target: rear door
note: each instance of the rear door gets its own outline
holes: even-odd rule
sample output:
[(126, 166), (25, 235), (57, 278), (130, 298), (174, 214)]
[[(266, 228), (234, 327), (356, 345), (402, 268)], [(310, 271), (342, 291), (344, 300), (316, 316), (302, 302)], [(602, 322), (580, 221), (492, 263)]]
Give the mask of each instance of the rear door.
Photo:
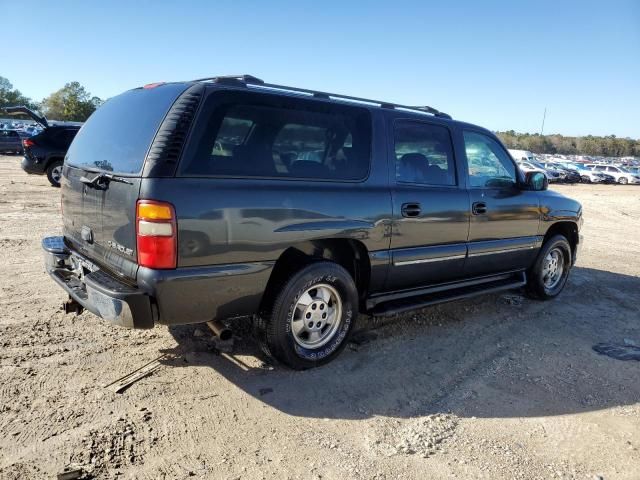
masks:
[[(176, 99), (185, 89), (184, 85), (168, 84), (149, 89), (142, 88), (131, 90), (109, 100), (92, 115), (76, 136), (67, 153), (61, 184), (64, 228), (65, 238), (90, 259), (119, 275), (134, 279), (137, 269), (135, 212), (140, 186), (144, 161), (150, 146), (162, 121)], [(102, 173), (117, 176), (115, 181), (98, 181)]]
[(462, 276), (467, 247), (469, 198), (457, 172), (450, 128), (443, 124), (411, 120), (396, 120), (390, 127), (390, 147), (392, 199), (393, 203), (393, 229), (391, 243), (392, 264), (389, 271), (387, 290), (398, 290), (456, 280)]

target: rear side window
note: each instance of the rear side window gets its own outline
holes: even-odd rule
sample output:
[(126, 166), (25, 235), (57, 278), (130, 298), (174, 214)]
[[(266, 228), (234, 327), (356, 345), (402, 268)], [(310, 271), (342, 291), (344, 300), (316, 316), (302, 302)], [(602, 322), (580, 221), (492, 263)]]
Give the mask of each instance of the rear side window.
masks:
[(370, 116), (367, 110), (362, 108), (323, 103), (288, 97), (284, 98), (267, 95), (239, 93), (216, 93), (209, 97), (180, 169), (182, 175), (195, 176), (272, 177), (329, 180), (362, 180), (367, 176), (370, 162), (371, 128)]
[(398, 182), (430, 185), (451, 186), (455, 185), (455, 166), (451, 139), (448, 129), (442, 126), (418, 122), (400, 122), (395, 125), (394, 132), (394, 143), (396, 162), (396, 178)]
[(67, 154), (66, 161), (70, 165), (93, 170), (102, 170), (124, 174), (136, 174), (140, 172), (147, 152), (161, 123), (172, 104), (185, 89), (184, 84), (168, 84), (149, 89), (134, 89), (112, 98), (107, 101), (92, 114), (76, 136)]

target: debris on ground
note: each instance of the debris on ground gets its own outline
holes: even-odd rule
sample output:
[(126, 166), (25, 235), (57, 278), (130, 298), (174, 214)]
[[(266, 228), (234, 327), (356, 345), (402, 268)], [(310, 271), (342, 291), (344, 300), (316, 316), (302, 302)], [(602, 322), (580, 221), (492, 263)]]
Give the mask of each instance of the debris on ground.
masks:
[(635, 360), (640, 361), (640, 347), (627, 344), (601, 343), (592, 346), (593, 350), (600, 354), (608, 356), (615, 359), (624, 361)]
[(453, 437), (459, 420), (455, 415), (441, 413), (413, 418), (400, 428), (388, 428), (373, 441), (373, 450), (386, 456), (403, 455), (416, 455), (426, 458), (436, 453), (441, 449), (449, 438)]
[(74, 466), (70, 466), (65, 467), (63, 471), (57, 474), (57, 480), (74, 480), (82, 478), (84, 472), (81, 467)]
[(104, 386), (104, 387), (109, 389), (116, 393), (121, 393), (134, 383), (143, 378), (149, 375), (162, 366), (161, 360), (163, 360), (167, 355), (161, 355), (161, 356), (111, 383)]
[(512, 294), (505, 294), (500, 297), (501, 302), (504, 304), (514, 306), (520, 306), (522, 305), (524, 301), (524, 297), (522, 295)]

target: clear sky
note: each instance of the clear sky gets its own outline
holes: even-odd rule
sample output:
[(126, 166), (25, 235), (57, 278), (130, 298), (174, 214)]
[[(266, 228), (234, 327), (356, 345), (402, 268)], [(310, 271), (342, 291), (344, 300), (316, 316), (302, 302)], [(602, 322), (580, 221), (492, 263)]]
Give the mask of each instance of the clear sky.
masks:
[(540, 132), (543, 110), (548, 108), (544, 133), (609, 135), (640, 138), (640, 0), (576, 1), (419, 1), (386, 0), (381, 2), (329, 1), (122, 1), (33, 1), (0, 0), (0, 19), (0, 33), (5, 48), (0, 50), (0, 75), (5, 76), (26, 95), (39, 100), (70, 81), (80, 81), (92, 94), (105, 98), (146, 83), (196, 78), (221, 74), (250, 73), (266, 81), (409, 104), (431, 105), (454, 116), (496, 130)]

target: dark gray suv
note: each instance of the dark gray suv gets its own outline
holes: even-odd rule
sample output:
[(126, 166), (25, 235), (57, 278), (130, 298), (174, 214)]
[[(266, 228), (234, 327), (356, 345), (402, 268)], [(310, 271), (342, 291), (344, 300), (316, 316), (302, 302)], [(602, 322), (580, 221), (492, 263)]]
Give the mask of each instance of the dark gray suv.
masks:
[(73, 142), (65, 158), (61, 184), (64, 236), (43, 239), (47, 271), (69, 295), (65, 311), (88, 310), (115, 324), (135, 328), (214, 321), (252, 320), (264, 351), (292, 368), (307, 368), (328, 362), (342, 350), (360, 312), (383, 316), (484, 292), (522, 287), (539, 299), (555, 298), (563, 288), (580, 244), (581, 204), (549, 190), (543, 173), (522, 174), (498, 139), (484, 128), (458, 121), (430, 107), (414, 107), (270, 84), (246, 75), (147, 85), (110, 99), (92, 115)]

